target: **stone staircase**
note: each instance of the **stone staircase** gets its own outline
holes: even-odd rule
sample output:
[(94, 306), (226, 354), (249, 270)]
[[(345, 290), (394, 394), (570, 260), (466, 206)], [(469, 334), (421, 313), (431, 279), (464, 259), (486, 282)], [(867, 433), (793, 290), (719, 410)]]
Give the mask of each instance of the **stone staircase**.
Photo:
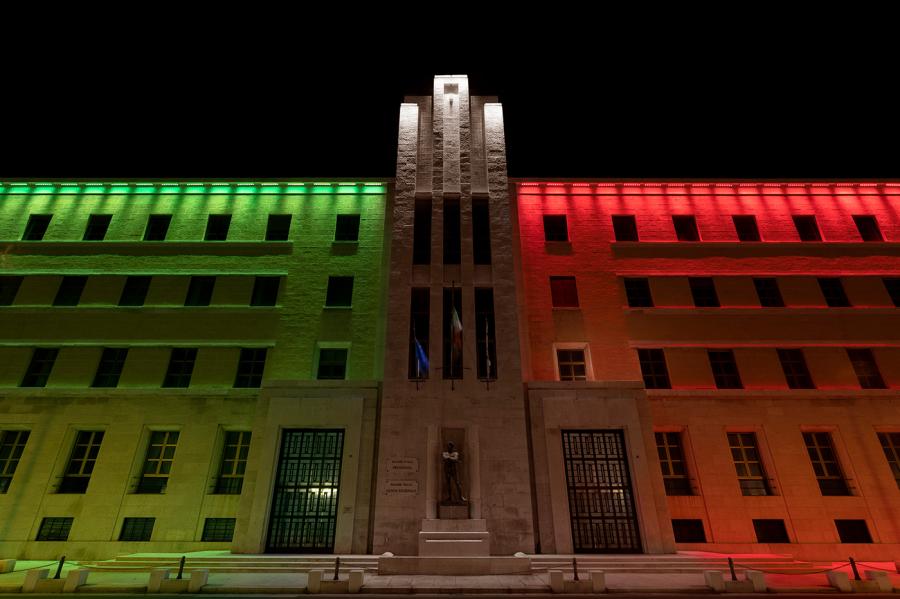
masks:
[[(198, 554), (186, 554), (185, 573), (197, 569), (208, 569), (210, 573), (306, 573), (314, 569), (323, 569), (330, 573), (334, 568), (336, 555), (253, 555), (231, 554), (227, 552), (202, 552)], [(94, 571), (117, 572), (128, 572), (147, 571), (157, 568), (178, 568), (181, 554), (133, 554), (100, 561), (82, 561), (80, 564)], [(343, 574), (352, 569), (362, 569), (368, 573), (376, 573), (378, 568), (378, 557), (370, 555), (340, 555), (340, 569)]]
[[(532, 573), (539, 573), (551, 570), (561, 570), (569, 574), (573, 571), (573, 558), (577, 559), (579, 573), (598, 568), (609, 574), (633, 573), (638, 574), (670, 574), (701, 573), (707, 570), (729, 571), (727, 555), (695, 552), (685, 553), (654, 555), (642, 554), (626, 554), (592, 555), (588, 554), (570, 555), (532, 555)], [(816, 565), (810, 562), (794, 560), (790, 555), (734, 555), (735, 570), (740, 573), (748, 569), (757, 569), (780, 574), (803, 574), (818, 569)]]

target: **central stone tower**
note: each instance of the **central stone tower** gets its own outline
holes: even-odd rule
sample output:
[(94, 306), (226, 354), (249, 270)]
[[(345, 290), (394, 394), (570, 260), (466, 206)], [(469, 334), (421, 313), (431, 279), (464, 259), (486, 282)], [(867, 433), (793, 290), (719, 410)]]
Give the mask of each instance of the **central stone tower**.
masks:
[[(389, 551), (399, 555), (429, 554), (424, 541), (455, 551), (446, 541), (458, 539), (477, 544), (480, 552), (501, 555), (534, 551), (534, 542), (528, 444), (520, 358), (520, 333), (517, 312), (513, 214), (509, 201), (502, 107), (493, 97), (470, 96), (467, 76), (435, 76), (433, 96), (407, 97), (400, 110), (396, 187), (392, 212), (386, 357), (381, 412), (373, 545), (374, 553)], [(464, 500), (457, 497), (455, 480), (443, 465), (442, 453), (451, 441), (460, 455), (458, 474)]]

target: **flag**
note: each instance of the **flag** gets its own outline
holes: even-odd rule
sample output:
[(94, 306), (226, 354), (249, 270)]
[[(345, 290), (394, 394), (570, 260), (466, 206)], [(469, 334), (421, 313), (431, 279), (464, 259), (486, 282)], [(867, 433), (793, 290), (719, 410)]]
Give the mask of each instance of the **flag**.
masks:
[(491, 377), (491, 362), (490, 358), (489, 335), (489, 323), (486, 315), (484, 320), (485, 324), (485, 339), (484, 346), (486, 367), (485, 374), (485, 378), (490, 379)]
[(415, 348), (415, 352), (417, 367), (417, 378), (424, 378), (427, 376), (430, 366), (428, 358), (423, 348), (416, 338), (414, 338)]
[(463, 328), (457, 312), (455, 306), (452, 307), (451, 324), (452, 340), (453, 348), (459, 353), (462, 349), (462, 338)]

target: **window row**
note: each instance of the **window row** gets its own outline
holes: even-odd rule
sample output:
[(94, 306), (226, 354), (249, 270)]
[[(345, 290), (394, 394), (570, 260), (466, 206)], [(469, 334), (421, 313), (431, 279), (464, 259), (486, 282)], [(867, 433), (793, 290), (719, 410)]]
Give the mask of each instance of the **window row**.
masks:
[[(146, 443), (144, 457), (134, 492), (140, 494), (156, 494), (165, 492), (171, 472), (180, 435), (176, 430), (156, 430), (150, 432)], [(56, 492), (60, 494), (85, 494), (99, 458), (104, 439), (105, 430), (78, 430), (76, 434)], [(251, 440), (251, 431), (225, 431), (214, 486), (209, 490), (213, 494), (241, 494)], [(0, 430), (0, 493), (7, 493), (30, 436), (30, 430)]]
[[(773, 482), (766, 464), (771, 458), (763, 459), (755, 432), (728, 432), (726, 435), (738, 485), (743, 496), (766, 496), (775, 494)], [(824, 431), (802, 432), (802, 439), (812, 472), (823, 496), (847, 496), (852, 494), (830, 432)], [(693, 477), (689, 471), (685, 445), (686, 432), (655, 432), (655, 438), (666, 494), (672, 496), (697, 495), (698, 491), (691, 481)], [(888, 469), (896, 484), (900, 489), (900, 432), (878, 432), (877, 437), (883, 451)]]
[[(446, 197), (442, 201), (442, 259), (444, 265), (457, 265), (461, 263), (462, 245), (461, 208), (459, 199)], [(427, 198), (415, 199), (413, 230), (413, 265), (430, 265), (432, 258), (432, 236), (433, 202)], [(481, 198), (471, 200), (471, 231), (473, 263), (477, 265), (491, 265), (491, 257), (490, 210), (488, 200)]]
[[(117, 540), (124, 542), (142, 542), (151, 541), (156, 519), (152, 517), (124, 517)], [(67, 541), (74, 521), (74, 517), (46, 517), (42, 519), (35, 541)], [(233, 537), (236, 518), (205, 518), (200, 540), (204, 542), (231, 542)]]
[[(335, 219), (334, 234), (334, 242), (355, 242), (359, 240), (360, 214), (338, 214)], [(232, 214), (208, 214), (204, 237), (204, 241), (227, 241), (232, 219)], [(148, 217), (143, 236), (143, 241), (162, 241), (166, 240), (173, 216), (172, 214), (153, 214)], [(285, 241), (289, 239), (292, 218), (292, 214), (269, 214), (265, 237), (265, 241)], [(82, 239), (86, 241), (101, 241), (105, 240), (113, 215), (109, 214), (90, 214)], [(53, 214), (30, 214), (21, 238), (26, 241), (42, 241), (52, 220)]]
[[(751, 519), (757, 543), (792, 543), (787, 528), (783, 519)], [(835, 519), (834, 524), (837, 535), (841, 543), (873, 543), (866, 520), (861, 519)], [(702, 519), (672, 519), (672, 525), (675, 543), (707, 543), (707, 538)]]
[[(543, 216), (544, 237), (547, 242), (569, 242), (567, 214), (548, 214)], [(763, 241), (755, 215), (733, 215), (732, 220), (737, 240), (743, 242), (759, 242)], [(636, 215), (612, 215), (612, 222), (615, 241), (640, 242)], [(672, 223), (677, 241), (696, 242), (702, 241), (695, 215), (672, 215)], [(792, 220), (800, 241), (813, 242), (820, 242), (824, 240), (818, 225), (815, 215), (793, 215)], [(876, 217), (871, 215), (853, 215), (852, 218), (861, 240), (865, 242), (883, 242), (884, 238)]]

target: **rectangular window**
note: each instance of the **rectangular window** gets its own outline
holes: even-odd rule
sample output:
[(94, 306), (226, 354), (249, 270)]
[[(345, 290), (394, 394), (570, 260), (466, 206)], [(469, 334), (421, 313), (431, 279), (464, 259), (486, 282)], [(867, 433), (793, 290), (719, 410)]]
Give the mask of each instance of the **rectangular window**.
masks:
[(892, 301), (893, 305), (896, 307), (900, 307), (900, 278), (886, 278), (882, 280), (885, 288)]
[(87, 281), (87, 276), (64, 276), (61, 282), (56, 295), (53, 301), (53, 306), (74, 306), (78, 305), (82, 293)]
[(251, 298), (250, 306), (275, 306), (277, 303), (281, 277), (277, 276), (256, 276)]
[(575, 308), (579, 307), (578, 295), (577, 291), (576, 280), (574, 276), (550, 276), (550, 283), (552, 307)]
[(231, 221), (231, 214), (209, 214), (204, 240), (208, 241), (226, 241)]
[(192, 276), (189, 285), (186, 295), (184, 305), (197, 307), (208, 306), (210, 305), (216, 281), (216, 276)]
[(841, 543), (872, 543), (873, 541), (865, 520), (849, 519), (836, 519), (834, 522)]
[(443, 288), (442, 332), (443, 342), (442, 370), (444, 379), (463, 379), (463, 315), (461, 307), (461, 288)]
[(627, 301), (629, 307), (653, 307), (654, 303), (652, 297), (648, 278), (624, 278), (623, 280)]
[[(879, 432), (878, 437), (892, 474), (897, 484), (900, 489), (900, 432)], [(0, 473), (2, 473), (2, 461), (0, 461)], [(0, 482), (1, 487), (3, 482)]]
[(242, 348), (240, 354), (236, 377), (234, 384), (234, 388), (260, 388), (266, 361), (267, 352), (267, 348)]
[(636, 224), (636, 217), (632, 215), (613, 215), (612, 219), (615, 241), (639, 241), (638, 230)]
[(92, 387), (117, 387), (128, 353), (128, 348), (104, 348), (92, 385)]
[(665, 486), (666, 494), (672, 496), (678, 496), (693, 495), (686, 467), (681, 435), (677, 432), (656, 432), (655, 437), (657, 449)]
[(231, 542), (233, 538), (235, 523), (235, 518), (206, 518), (204, 522), (204, 526), (202, 534), (201, 541), (208, 542)]
[(878, 367), (871, 349), (861, 348), (848, 348), (847, 353), (862, 389), (882, 389), (886, 388), (885, 383)]
[(758, 543), (791, 543), (783, 519), (753, 519), (752, 522)]
[(167, 388), (184, 388), (189, 387), (198, 350), (195, 348), (173, 348), (171, 352), (170, 359), (162, 387)]
[(352, 307), (352, 297), (354, 277), (350, 276), (329, 276), (325, 304), (328, 307)]
[(35, 241), (42, 240), (49, 226), (52, 216), (52, 215), (31, 214), (27, 223), (21, 240)]
[(172, 218), (172, 214), (156, 214), (149, 216), (143, 239), (145, 241), (165, 241)]
[(289, 239), (290, 228), (292, 219), (292, 215), (288, 214), (270, 214), (268, 218), (265, 239), (267, 241), (285, 241)]
[(788, 387), (792, 389), (814, 389), (815, 386), (807, 366), (802, 349), (777, 349), (777, 354), (783, 370)]
[(708, 356), (717, 389), (742, 389), (743, 387), (734, 355), (733, 350), (708, 350)]
[(880, 242), (884, 240), (877, 221), (875, 217), (870, 215), (854, 215), (853, 218), (862, 240), (868, 242)]
[(497, 374), (496, 331), (495, 327), (493, 290), (489, 288), (475, 288), (475, 316), (477, 373), (479, 380), (496, 380)]
[(226, 431), (225, 436), (221, 466), (215, 489), (215, 494), (240, 494), (244, 477), (249, 452), (251, 437), (251, 431)]
[(24, 277), (20, 276), (0, 276), (0, 306), (9, 306), (13, 304)]
[(672, 519), (672, 525), (675, 543), (706, 543), (706, 538), (702, 520), (698, 519)]
[(126, 517), (124, 519), (118, 540), (125, 542), (142, 542), (151, 540), (152, 532), (155, 522), (155, 518), (151, 517)]
[(449, 265), (456, 264), (460, 264), (461, 242), (460, 206), (459, 199), (445, 198), (443, 204), (443, 218), (444, 222), (443, 243), (443, 263)]
[(757, 223), (756, 217), (752, 215), (734, 215), (732, 218), (739, 241), (746, 242), (760, 242), (761, 238)]
[(413, 264), (421, 265), (431, 263), (431, 251), (432, 241), (431, 237), (432, 221), (432, 203), (431, 199), (416, 199), (414, 211), (413, 252)]
[(793, 221), (801, 241), (819, 242), (823, 240), (817, 224), (815, 215), (794, 215)]
[(70, 517), (44, 517), (42, 521), (35, 541), (67, 541), (74, 518)]
[(31, 360), (19, 387), (45, 387), (53, 368), (54, 364), (59, 352), (58, 348), (34, 348)]
[(136, 492), (143, 494), (152, 494), (164, 492), (170, 475), (179, 436), (179, 431), (151, 431), (148, 448), (141, 475)]
[(695, 217), (692, 215), (674, 215), (672, 219), (678, 241), (684, 241), (691, 242), (700, 241), (700, 236)]
[(543, 225), (545, 241), (560, 241), (564, 242), (568, 240), (567, 218), (565, 214), (560, 215), (543, 215)]
[(86, 492), (90, 478), (95, 466), (104, 435), (104, 431), (78, 431), (75, 442), (63, 479), (58, 489), (58, 493), (71, 493), (80, 494)]
[(580, 349), (557, 349), (557, 362), (560, 380), (563, 381), (586, 381), (586, 363), (584, 350)]
[(418, 379), (427, 378), (429, 373), (425, 364), (420, 362), (415, 345), (417, 340), (426, 360), (430, 360), (430, 288), (412, 288), (410, 304), (410, 330), (408, 364), (408, 375), (410, 379)]
[(118, 306), (143, 306), (146, 300), (152, 278), (151, 276), (127, 276), (119, 302)]
[(753, 281), (761, 307), (784, 307), (785, 305), (776, 278), (754, 278)]
[(336, 221), (334, 239), (336, 241), (354, 242), (359, 240), (360, 214), (337, 214)]
[(846, 496), (850, 494), (832, 442), (831, 434), (827, 432), (805, 432), (803, 436), (809, 458), (822, 494), (824, 496)]
[(474, 264), (481, 265), (487, 265), (491, 264), (490, 212), (487, 199), (476, 199), (472, 201), (472, 212), (473, 258)]
[(0, 432), (0, 494), (7, 493), (30, 434), (27, 430), (6, 430)]
[(727, 436), (734, 465), (742, 494), (746, 496), (762, 496), (771, 494), (759, 452), (755, 433), (728, 433)]
[(709, 277), (689, 277), (688, 280), (695, 307), (719, 307), (720, 305), (713, 278)]
[(344, 348), (320, 348), (319, 353), (319, 358), (317, 375), (317, 379), (322, 380), (342, 380), (346, 379), (348, 349)]
[(669, 389), (671, 386), (663, 349), (637, 349), (644, 384), (646, 389)]
[(111, 221), (112, 215), (106, 215), (93, 214), (89, 216), (88, 223), (83, 238), (84, 241), (100, 241), (104, 239), (108, 230)]
[(851, 305), (843, 287), (842, 282), (839, 278), (818, 278), (817, 280), (825, 300), (828, 307), (850, 307)]

